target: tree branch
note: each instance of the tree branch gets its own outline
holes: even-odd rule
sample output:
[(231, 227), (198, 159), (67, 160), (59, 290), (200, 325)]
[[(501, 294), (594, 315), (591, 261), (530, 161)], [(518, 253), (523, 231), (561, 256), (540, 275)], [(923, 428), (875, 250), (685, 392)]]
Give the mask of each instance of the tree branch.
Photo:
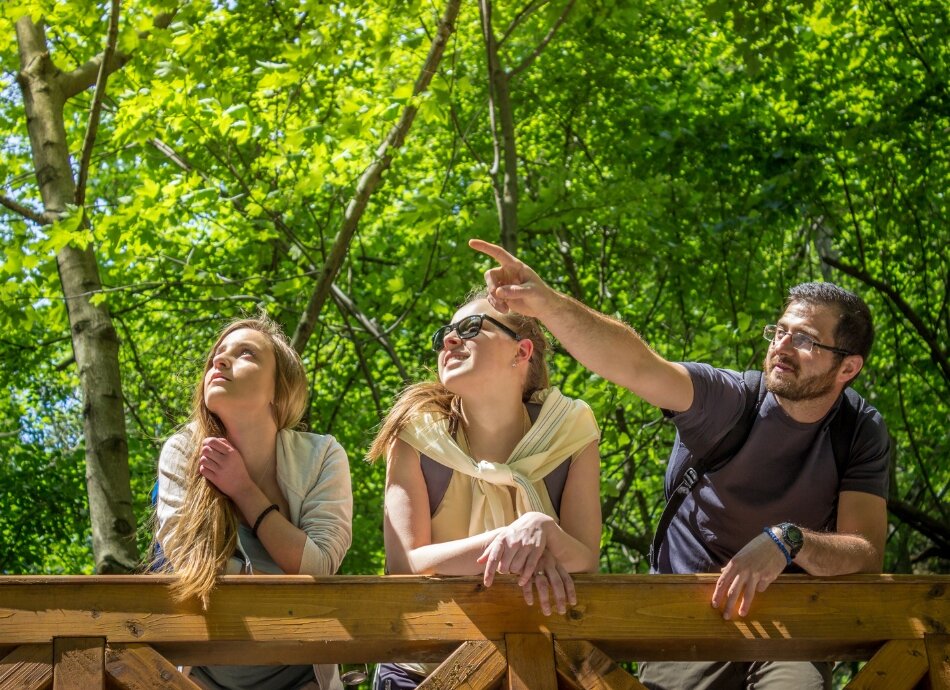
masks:
[(508, 76), (509, 80), (513, 79), (530, 66), (533, 62), (543, 51), (554, 36), (567, 17), (574, 4), (575, 0), (569, 0), (558, 19), (531, 54), (530, 54), (516, 67), (509, 71)]
[(933, 542), (940, 552), (941, 557), (950, 559), (950, 528), (945, 524), (939, 522), (913, 506), (898, 500), (888, 500), (888, 509), (893, 515)]
[[(79, 67), (67, 73), (62, 73), (58, 80), (64, 96), (66, 100), (96, 84), (103, 65), (106, 73), (110, 74), (121, 68), (131, 59), (132, 55), (120, 51), (109, 55), (104, 52), (97, 55)], [(153, 19), (153, 29), (166, 29), (171, 23), (177, 10), (160, 14)], [(140, 32), (140, 38), (144, 39), (148, 37), (149, 32)]]
[(39, 213), (0, 193), (0, 205), (1, 205), (14, 212), (26, 219), (31, 221), (38, 225), (50, 225), (54, 220), (44, 213)]
[(547, 4), (548, 0), (532, 0), (520, 11), (519, 11), (507, 28), (502, 36), (498, 41), (498, 46), (501, 47), (507, 40), (514, 31), (522, 22), (542, 5)]
[(118, 33), (118, 26), (120, 6), (119, 0), (112, 0), (106, 45), (102, 55), (85, 135), (80, 160), (75, 197), (77, 206), (82, 207), (84, 203), (88, 172), (91, 157), (96, 138), (109, 72), (106, 67), (110, 62), (115, 51)]
[(356, 333), (353, 328), (348, 317), (349, 309), (342, 299), (342, 292), (333, 291), (333, 296), (342, 315), (344, 324), (350, 336), (355, 352), (359, 370), (362, 372), (373, 399), (375, 408), (378, 416), (382, 417), (384, 413), (378, 388), (370, 370), (367, 361), (363, 348)]
[(334, 282), (331, 286), (332, 294), (338, 305), (353, 315), (363, 328), (386, 350), (397, 369), (404, 383), (408, 383), (410, 379), (407, 372), (387, 335), (357, 307), (354, 301), (340, 288)]
[(831, 266), (873, 288), (888, 298), (904, 316), (927, 345), (930, 351), (931, 357), (941, 370), (945, 383), (950, 384), (950, 361), (947, 356), (940, 348), (940, 342), (937, 336), (898, 292), (891, 286), (873, 277), (864, 270), (844, 264), (829, 256), (822, 255), (821, 260)]
[(364, 172), (357, 184), (355, 192), (345, 211), (342, 226), (328, 254), (316, 286), (292, 338), (292, 346), (302, 354), (315, 327), (317, 319), (331, 291), (331, 287), (347, 253), (350, 242), (371, 196), (380, 184), (383, 172), (389, 168), (395, 151), (402, 146), (418, 110), (414, 102), (415, 98), (427, 89), (438, 67), (459, 12), (461, 0), (449, 0), (426, 59), (414, 86), (413, 96), (400, 117), (376, 152), (374, 161)]

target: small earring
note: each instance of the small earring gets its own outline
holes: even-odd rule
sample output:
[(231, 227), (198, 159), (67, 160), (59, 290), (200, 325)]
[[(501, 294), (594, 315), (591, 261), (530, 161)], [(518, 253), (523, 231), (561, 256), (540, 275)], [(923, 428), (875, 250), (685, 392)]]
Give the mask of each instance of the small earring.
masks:
[(515, 359), (512, 363), (511, 366), (514, 368), (518, 366), (518, 360), (516, 357)]

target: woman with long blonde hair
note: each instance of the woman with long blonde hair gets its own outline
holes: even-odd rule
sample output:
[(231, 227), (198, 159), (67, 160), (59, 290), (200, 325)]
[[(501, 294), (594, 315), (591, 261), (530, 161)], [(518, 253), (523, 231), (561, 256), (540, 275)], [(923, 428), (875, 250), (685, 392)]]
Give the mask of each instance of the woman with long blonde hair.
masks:
[[(601, 521), (599, 494), (599, 431), (588, 405), (566, 397), (549, 385), (545, 359), (546, 341), (537, 320), (515, 314), (501, 314), (490, 306), (484, 292), (474, 294), (456, 311), (451, 323), (436, 330), (431, 346), (438, 354), (438, 381), (410, 385), (395, 402), (369, 452), (369, 458), (386, 457), (384, 533), (388, 573), (399, 574), (482, 575), (485, 586), (491, 586), (497, 573), (514, 574), (528, 606), (533, 604), (535, 591), (543, 614), (562, 613), (577, 601), (570, 573), (598, 570)], [(381, 664), (374, 684), (377, 690), (413, 688), (432, 670), (433, 665)]]
[[(352, 498), (347, 455), (333, 437), (297, 431), (309, 400), (304, 366), (278, 326), (266, 316), (232, 322), (220, 334), (205, 361), (203, 374), (194, 392), (192, 420), (164, 444), (159, 463), (156, 539), (165, 561), (165, 568), (177, 577), (171, 589), (178, 600), (197, 598), (206, 607), (219, 574), (334, 574), (351, 542)], [(193, 668), (190, 676), (202, 686), (212, 688), (339, 688), (336, 666), (219, 666)]]

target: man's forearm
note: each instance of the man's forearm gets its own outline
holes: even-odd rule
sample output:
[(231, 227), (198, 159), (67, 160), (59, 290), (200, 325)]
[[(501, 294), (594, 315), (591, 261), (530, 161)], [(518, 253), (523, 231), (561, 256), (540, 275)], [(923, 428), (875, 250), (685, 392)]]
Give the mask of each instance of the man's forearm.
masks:
[(858, 573), (880, 573), (883, 565), (883, 553), (874, 547), (870, 541), (861, 535), (813, 532), (808, 530), (802, 530), (804, 535), (804, 543), (794, 562), (810, 574), (818, 576), (831, 576)]
[(688, 375), (682, 367), (670, 364), (649, 347), (631, 327), (616, 319), (607, 316), (562, 293), (552, 291), (538, 317), (574, 358), (587, 368), (606, 379), (628, 389), (649, 403), (659, 407), (680, 411), (687, 410), (692, 401), (692, 385)]

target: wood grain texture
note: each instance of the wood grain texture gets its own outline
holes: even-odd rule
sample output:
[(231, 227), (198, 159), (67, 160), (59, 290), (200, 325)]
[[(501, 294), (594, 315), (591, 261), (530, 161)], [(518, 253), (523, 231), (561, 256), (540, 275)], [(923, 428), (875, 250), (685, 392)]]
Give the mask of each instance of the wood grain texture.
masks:
[(927, 653), (929, 669), (929, 678), (931, 690), (950, 690), (950, 635), (944, 634), (925, 635), (925, 646)]
[(498, 687), (507, 667), (507, 662), (503, 647), (491, 642), (480, 641), (478, 642), (467, 642), (461, 645), (419, 686), (419, 690), (482, 690)]
[(55, 637), (53, 641), (53, 690), (105, 690), (104, 652), (105, 648), (105, 637)]
[(585, 690), (647, 690), (639, 681), (621, 668), (607, 655), (592, 644), (582, 641), (555, 641), (556, 668), (559, 676), (564, 678), (572, 685)]
[(198, 686), (181, 674), (175, 666), (147, 645), (123, 645), (107, 647), (105, 655), (105, 666), (110, 686), (122, 690), (199, 690)]
[(52, 667), (52, 649), (50, 644), (30, 644), (9, 649), (0, 662), (0, 690), (47, 690), (52, 687), (53, 678)]
[(367, 662), (397, 659), (391, 654), (398, 650), (401, 660), (439, 660), (466, 641), (490, 641), (501, 644), (507, 634), (551, 633), (557, 641), (589, 641), (616, 660), (689, 659), (728, 660), (870, 658), (884, 641), (922, 639), (925, 634), (942, 634), (950, 629), (950, 577), (877, 575), (822, 578), (783, 576), (757, 597), (751, 614), (743, 620), (724, 621), (708, 603), (716, 580), (714, 575), (666, 576), (578, 575), (575, 579), (579, 604), (563, 615), (544, 616), (524, 603), (513, 577), (502, 577), (488, 590), (478, 578), (250, 576), (222, 578), (205, 612), (196, 604), (176, 604), (167, 594), (169, 578), (153, 576), (63, 577), (0, 577), (0, 645), (47, 644), (64, 629), (83, 636), (103, 636), (113, 644), (147, 643), (175, 664), (213, 655), (216, 663), (246, 662), (250, 650), (257, 650), (268, 662)]
[(555, 671), (554, 649), (552, 639), (547, 635), (537, 633), (533, 634), (510, 634), (505, 636), (508, 664), (508, 690), (557, 690), (557, 679)]
[(893, 640), (884, 645), (849, 683), (844, 690), (912, 690), (927, 672), (928, 668), (926, 651), (923, 640)]

